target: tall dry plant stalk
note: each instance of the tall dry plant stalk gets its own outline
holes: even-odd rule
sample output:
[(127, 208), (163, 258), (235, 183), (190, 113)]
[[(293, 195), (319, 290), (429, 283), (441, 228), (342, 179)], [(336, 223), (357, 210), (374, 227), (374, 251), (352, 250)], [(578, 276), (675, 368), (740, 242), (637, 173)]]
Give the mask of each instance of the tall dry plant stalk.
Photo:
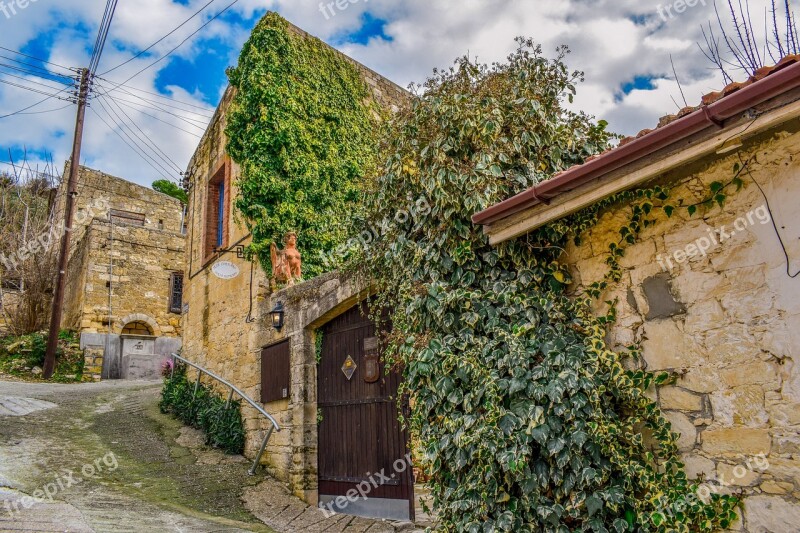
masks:
[[(795, 14), (790, 0), (771, 0), (771, 10), (766, 10), (764, 14), (764, 30), (763, 37), (759, 36), (754, 23), (749, 2), (741, 0), (726, 0), (730, 19), (726, 21), (715, 1), (716, 22), (709, 21), (707, 29), (703, 28), (704, 43), (698, 43), (705, 56), (722, 74), (726, 84), (730, 83), (742, 73), (751, 76), (760, 68), (769, 63), (774, 64), (787, 55), (800, 54), (800, 37), (798, 33)], [(718, 29), (716, 34), (715, 25)]]
[[(13, 335), (23, 335), (45, 329), (48, 323), (53, 290), (56, 278), (58, 236), (53, 236), (52, 209), (60, 177), (52, 162), (33, 168), (25, 159), (18, 164), (14, 163), (0, 173), (0, 310), (2, 317), (0, 328)], [(35, 246), (35, 252), (19, 254), (21, 250), (31, 249), (30, 244), (43, 236), (50, 236), (51, 246)]]

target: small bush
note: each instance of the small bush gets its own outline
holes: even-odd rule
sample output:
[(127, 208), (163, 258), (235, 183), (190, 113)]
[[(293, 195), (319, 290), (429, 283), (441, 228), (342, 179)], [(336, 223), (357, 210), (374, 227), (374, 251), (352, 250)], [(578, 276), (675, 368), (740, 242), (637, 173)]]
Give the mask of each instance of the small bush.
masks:
[(241, 411), (241, 401), (233, 401), (226, 409), (226, 401), (211, 388), (201, 384), (195, 396), (194, 392), (195, 384), (187, 379), (186, 365), (176, 364), (172, 377), (166, 376), (159, 406), (162, 413), (171, 414), (187, 425), (203, 431), (206, 436), (206, 444), (219, 448), (230, 454), (240, 454), (244, 452), (245, 434)]
[[(25, 379), (39, 380), (44, 363), (47, 341), (47, 332), (38, 332), (27, 335), (19, 336), (9, 336), (0, 338), (0, 371), (9, 374)], [(84, 359), (76, 333), (68, 331), (60, 331), (56, 357), (55, 373), (52, 380), (58, 382), (68, 382), (81, 381), (84, 368)]]

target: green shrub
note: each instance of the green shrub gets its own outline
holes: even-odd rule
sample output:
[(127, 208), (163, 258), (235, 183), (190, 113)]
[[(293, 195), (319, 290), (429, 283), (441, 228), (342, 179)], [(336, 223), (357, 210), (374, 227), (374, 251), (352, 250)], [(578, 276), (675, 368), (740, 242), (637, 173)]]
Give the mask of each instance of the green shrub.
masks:
[(201, 384), (194, 394), (195, 383), (188, 380), (186, 366), (178, 364), (172, 376), (166, 375), (159, 407), (162, 413), (171, 414), (187, 425), (203, 431), (206, 437), (206, 444), (219, 448), (230, 454), (240, 454), (244, 452), (245, 434), (241, 411), (241, 401), (234, 401), (226, 408), (226, 401), (211, 388)]

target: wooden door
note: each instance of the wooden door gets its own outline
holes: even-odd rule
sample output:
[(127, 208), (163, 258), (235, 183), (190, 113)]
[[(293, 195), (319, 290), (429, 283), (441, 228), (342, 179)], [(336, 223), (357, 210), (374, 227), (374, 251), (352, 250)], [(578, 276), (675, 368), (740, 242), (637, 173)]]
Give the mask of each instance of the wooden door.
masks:
[[(321, 328), (322, 348), (318, 371), (318, 404), (321, 414), (318, 437), (318, 467), (320, 504), (329, 510), (346, 514), (413, 521), (413, 477), (408, 445), (408, 436), (398, 421), (397, 393), (400, 380), (398, 372), (387, 373), (377, 351), (376, 327), (362, 312), (364, 306), (357, 306)], [(379, 366), (377, 375), (369, 369), (377, 358)], [(354, 490), (359, 498), (353, 498)]]

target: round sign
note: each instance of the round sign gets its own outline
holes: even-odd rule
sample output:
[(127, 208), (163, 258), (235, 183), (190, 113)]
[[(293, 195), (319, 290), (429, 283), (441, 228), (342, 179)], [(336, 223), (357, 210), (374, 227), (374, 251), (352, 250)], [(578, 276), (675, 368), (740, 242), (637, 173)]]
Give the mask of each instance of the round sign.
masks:
[(214, 264), (212, 268), (213, 274), (219, 278), (228, 280), (233, 279), (239, 276), (240, 272), (239, 267), (232, 263), (228, 261), (222, 261)]

